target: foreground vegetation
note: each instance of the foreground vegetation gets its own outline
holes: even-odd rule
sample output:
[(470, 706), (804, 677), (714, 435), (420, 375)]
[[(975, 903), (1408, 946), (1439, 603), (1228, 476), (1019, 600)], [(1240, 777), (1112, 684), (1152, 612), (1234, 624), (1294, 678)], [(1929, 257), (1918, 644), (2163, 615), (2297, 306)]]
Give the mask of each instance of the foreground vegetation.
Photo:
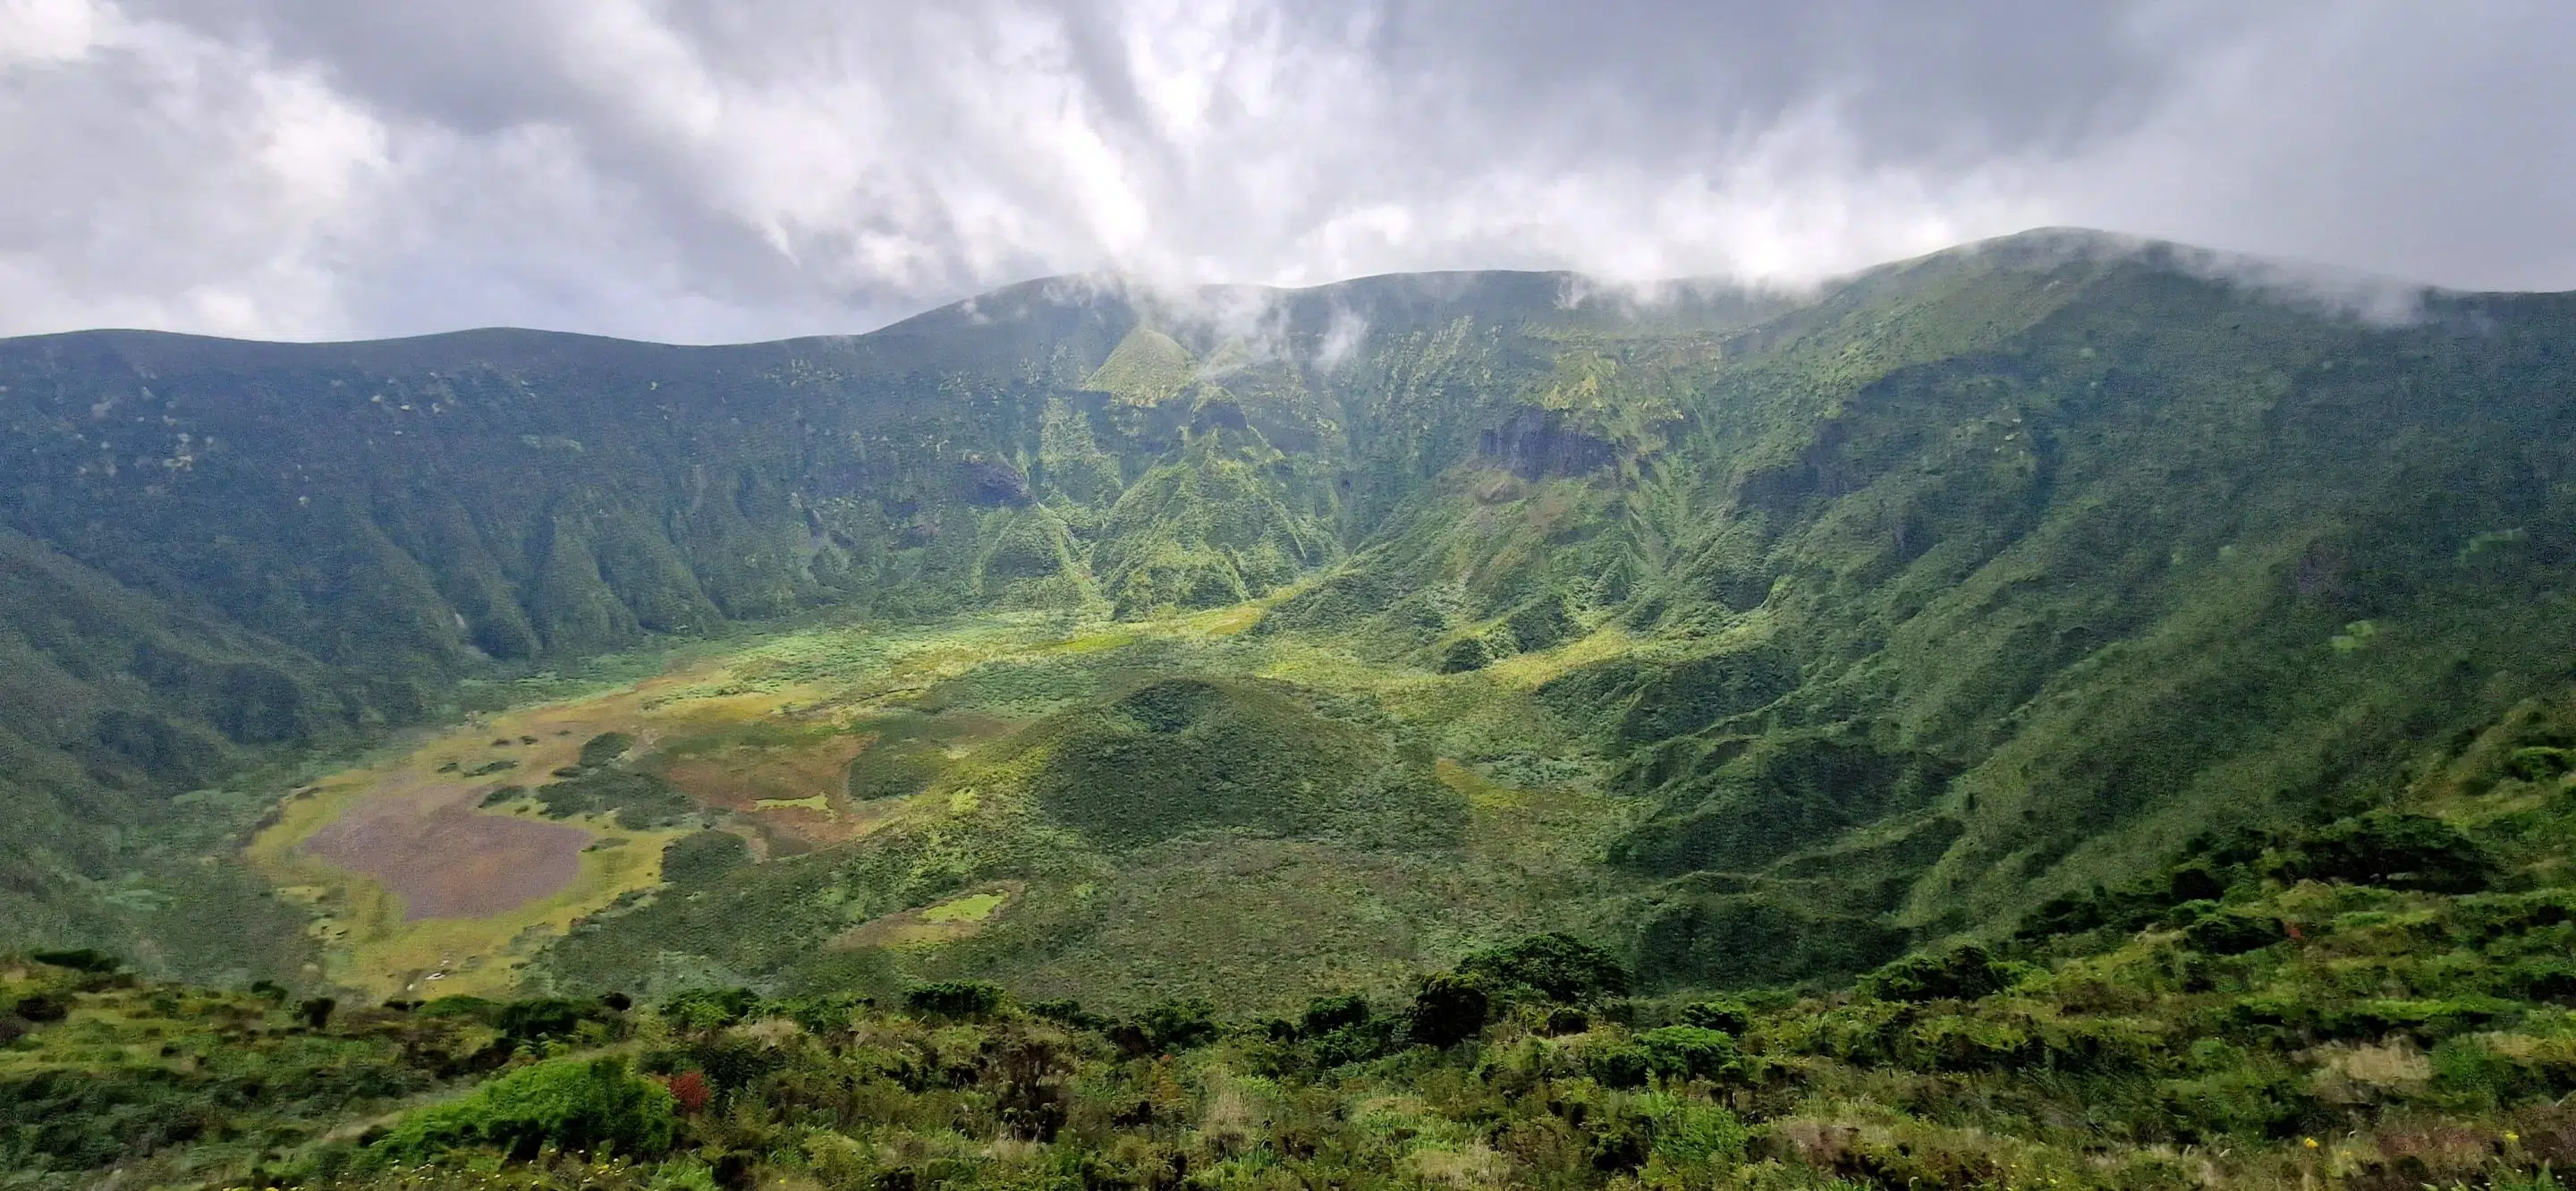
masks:
[(140, 980), (97, 952), (41, 952), (0, 964), (0, 1156), (9, 1186), (696, 1187), (2103, 1187), (2291, 1186), (2555, 1188), (2576, 1147), (2576, 879), (2576, 754), (2566, 707), (2534, 704), (2491, 726), (2413, 786), (2406, 803), (2298, 830), (2200, 839), (2148, 877), (2051, 901), (2006, 935), (1894, 961), (1846, 987), (1649, 994), (1612, 953), (1559, 933), (1477, 951), (1391, 995), (1333, 994), (1281, 1015), (1226, 1015), (1204, 1000), (1176, 999), (1110, 1015), (969, 980), (915, 984), (892, 996), (706, 989), (639, 1006), (623, 994), (496, 1001), (464, 996), (349, 1007), (275, 988), (225, 993)]

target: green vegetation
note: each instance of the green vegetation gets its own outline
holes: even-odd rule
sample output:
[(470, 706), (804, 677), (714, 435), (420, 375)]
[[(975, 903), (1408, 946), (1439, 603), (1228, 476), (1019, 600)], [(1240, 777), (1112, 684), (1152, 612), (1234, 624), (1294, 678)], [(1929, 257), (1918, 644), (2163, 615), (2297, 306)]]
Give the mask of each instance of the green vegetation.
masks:
[[(767, 997), (744, 987), (682, 992), (645, 1013), (620, 996), (500, 1002), (464, 998), (318, 1013), (265, 994), (227, 994), (139, 981), (99, 954), (65, 954), (0, 969), (10, 1043), (0, 1051), (0, 1101), (18, 1186), (75, 1186), (109, 1166), (168, 1185), (625, 1187), (822, 1185), (1394, 1187), (1446, 1183), (1602, 1188), (2030, 1187), (2156, 1189), (2194, 1186), (2547, 1187), (2576, 1155), (2575, 886), (2562, 862), (2576, 825), (2576, 787), (2480, 773), (2516, 733), (2510, 719), (2467, 743), (2461, 763), (2418, 784), (2414, 818), (2375, 812), (2302, 830), (2201, 841), (2130, 885), (2051, 903), (2008, 938), (1902, 959), (1866, 974), (1852, 989), (1715, 1001), (1636, 995), (1634, 975), (1606, 949), (1557, 932), (1481, 949), (1388, 993), (1321, 995), (1285, 1017), (1229, 1016), (1185, 998), (1103, 1015), (1070, 1000), (1025, 1001), (985, 980), (926, 981), (877, 998), (846, 991)], [(2421, 880), (2426, 855), (2480, 859), (2480, 886)]]
[[(1089, 287), (1022, 287), (856, 338), (686, 349), (507, 331), (323, 347), (97, 332), (0, 344), (0, 827), (0, 947), (15, 949), (0, 1058), (19, 1182), (235, 1183), (713, 1185), (2345, 1186), (2550, 1186), (2576, 1151), (2570, 1048), (2576, 526), (2576, 302), (2553, 295), (2431, 295), (2414, 323), (2368, 326), (2078, 233), (2039, 233), (1870, 271), (1801, 301), (1695, 291), (1662, 306), (1582, 299), (1554, 274), (1382, 278), (1272, 296), (1258, 345), (1182, 310)], [(571, 842), (439, 863), (397, 828), (430, 821)], [(399, 896), (300, 848), (313, 838), (411, 865)], [(532, 891), (506, 913), (462, 897), (504, 878)], [(495, 996), (409, 1004), (434, 986)]]
[(1150, 683), (1101, 708), (1040, 729), (1043, 754), (1033, 786), (1040, 803), (1053, 817), (1113, 848), (1132, 848), (1211, 828), (1253, 828), (1267, 834), (1344, 839), (1366, 847), (1434, 848), (1457, 843), (1466, 815), (1459, 799), (1418, 770), (1408, 772), (1365, 727), (1323, 718), (1291, 688), (1174, 677)]

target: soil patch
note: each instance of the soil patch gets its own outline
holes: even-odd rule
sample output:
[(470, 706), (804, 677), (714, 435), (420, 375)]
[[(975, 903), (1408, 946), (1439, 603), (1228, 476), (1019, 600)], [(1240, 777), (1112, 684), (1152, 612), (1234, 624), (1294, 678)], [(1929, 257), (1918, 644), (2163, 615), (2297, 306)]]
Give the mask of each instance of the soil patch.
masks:
[(593, 833), (569, 824), (477, 812), (472, 808), (485, 787), (413, 780), (387, 783), (388, 788), (319, 829), (304, 841), (301, 851), (318, 860), (373, 878), (401, 899), (406, 922), (432, 918), (475, 918), (501, 914), (566, 887), (578, 873), (580, 855)]

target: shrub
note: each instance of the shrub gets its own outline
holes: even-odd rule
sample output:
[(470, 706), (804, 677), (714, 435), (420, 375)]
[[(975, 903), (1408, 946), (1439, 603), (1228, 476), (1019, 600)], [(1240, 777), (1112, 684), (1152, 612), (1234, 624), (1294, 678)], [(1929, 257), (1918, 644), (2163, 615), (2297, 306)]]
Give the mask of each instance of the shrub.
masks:
[(1593, 1079), (1607, 1087), (1632, 1088), (1644, 1085), (1653, 1069), (1651, 1056), (1644, 1046), (1634, 1042), (1623, 1042), (1589, 1050), (1584, 1055), (1585, 1070)]
[(694, 1070), (682, 1070), (664, 1077), (660, 1080), (673, 1096), (676, 1110), (684, 1115), (693, 1115), (703, 1110), (712, 1099), (712, 1092), (703, 1074)]
[(1714, 1078), (1735, 1070), (1741, 1056), (1732, 1038), (1717, 1030), (1698, 1026), (1683, 1025), (1662, 1027), (1645, 1032), (1637, 1038), (1648, 1066), (1654, 1073), (1672, 1078)]
[(391, 1161), (420, 1160), (451, 1149), (489, 1146), (524, 1160), (548, 1145), (575, 1151), (610, 1149), (627, 1156), (651, 1157), (669, 1151), (676, 1136), (676, 1096), (659, 1082), (632, 1074), (622, 1057), (538, 1063), (499, 1077), (458, 1100), (410, 1114), (371, 1148), (380, 1158)]
[(1443, 652), (1436, 667), (1438, 672), (1446, 674), (1459, 673), (1483, 669), (1497, 659), (1498, 652), (1484, 635), (1471, 635), (1456, 640)]
[(1319, 1068), (1329, 1068), (1379, 1058), (1397, 1049), (1400, 1043), (1403, 1023), (1396, 1018), (1374, 1018), (1345, 1025), (1307, 1039), (1306, 1048), (1312, 1063)]
[(37, 963), (93, 974), (107, 974), (115, 972), (123, 963), (114, 956), (92, 948), (39, 950), (30, 952), (28, 958)]
[(1985, 947), (1968, 943), (1940, 955), (1917, 955), (1898, 959), (1862, 977), (1856, 988), (1863, 995), (1880, 1001), (1915, 1002), (1950, 999), (1969, 1000), (1997, 992), (2010, 984), (2009, 973), (1996, 963)]
[(2505, 761), (2505, 772), (2518, 779), (2529, 782), (2545, 782), (2564, 776), (2576, 768), (2576, 750), (2547, 747), (2525, 747), (2514, 750)]
[(1658, 1091), (1639, 1097), (1634, 1108), (1649, 1123), (1652, 1159), (1682, 1167), (1726, 1166), (1745, 1158), (1751, 1134), (1740, 1119), (1723, 1108)]
[(704, 1030), (720, 1028), (734, 1024), (746, 1018), (758, 1004), (758, 996), (746, 987), (716, 990), (695, 990), (679, 994), (666, 1001), (660, 1009), (661, 1016), (676, 1027)]
[(496, 1021), (502, 1007), (500, 1003), (469, 995), (457, 995), (437, 998), (421, 1004), (416, 1010), (421, 1016), (433, 1018), (463, 1017), (490, 1023)]
[(2273, 854), (2267, 867), (2285, 881), (2307, 879), (2444, 893), (2472, 893), (2484, 888), (2493, 873), (2493, 861), (2475, 843), (2441, 820), (2416, 814), (2382, 811), (2336, 822)]
[(569, 1040), (577, 1037), (582, 1022), (594, 1019), (605, 1006), (599, 1002), (559, 998), (541, 998), (511, 1002), (501, 1007), (493, 1024), (513, 1044)]
[(1721, 1031), (1731, 1035), (1740, 1035), (1750, 1028), (1752, 1021), (1751, 1011), (1739, 1002), (1727, 1000), (1714, 1000), (1687, 1005), (1680, 1011), (1683, 1024)]
[(1336, 996), (1322, 997), (1312, 1000), (1301, 1016), (1299, 1026), (1301, 1033), (1311, 1037), (1369, 1020), (1372, 1010), (1367, 998), (1363, 994), (1351, 993)]
[(1413, 1042), (1445, 1048), (1478, 1035), (1486, 1023), (1492, 1005), (1489, 995), (1472, 977), (1446, 973), (1426, 977), (1415, 997), (1407, 1021), (1408, 1035)]
[(791, 997), (777, 1004), (773, 1011), (794, 1021), (810, 1034), (825, 1035), (850, 1029), (856, 1013), (868, 1003), (865, 999), (851, 994), (837, 993)]
[(969, 1018), (992, 1015), (1002, 1006), (1004, 992), (998, 985), (976, 981), (946, 981), (915, 986), (906, 992), (906, 1004), (913, 1012), (929, 1016), (956, 1018)]
[(1111, 1030), (1112, 1040), (1131, 1053), (1173, 1053), (1212, 1042), (1220, 1032), (1213, 1004), (1201, 998), (1166, 1000), (1119, 1024)]
[(41, 1023), (62, 1021), (68, 1015), (70, 1004), (68, 998), (58, 994), (43, 994), (39, 993), (19, 998), (11, 1012), (28, 1022)]
[(629, 734), (613, 731), (594, 736), (585, 742), (580, 748), (578, 764), (585, 768), (598, 768), (612, 763), (624, 755), (634, 744), (634, 738)]
[(1461, 974), (1482, 978), (1498, 988), (1526, 988), (1559, 1003), (1578, 1003), (1626, 993), (1630, 987), (1630, 973), (1607, 952), (1561, 932), (1533, 936), (1509, 945), (1472, 954), (1457, 967)]
[(2215, 909), (2200, 915), (2185, 926), (2182, 933), (2187, 943), (2197, 950), (2214, 955), (2234, 955), (2252, 951), (2282, 941), (2286, 936), (2286, 926), (2277, 918)]
[(1056, 1022), (1075, 1029), (1102, 1029), (1108, 1024), (1106, 1019), (1085, 1009), (1078, 1000), (1069, 997), (1036, 1001), (1028, 1006), (1029, 1012), (1036, 1017)]

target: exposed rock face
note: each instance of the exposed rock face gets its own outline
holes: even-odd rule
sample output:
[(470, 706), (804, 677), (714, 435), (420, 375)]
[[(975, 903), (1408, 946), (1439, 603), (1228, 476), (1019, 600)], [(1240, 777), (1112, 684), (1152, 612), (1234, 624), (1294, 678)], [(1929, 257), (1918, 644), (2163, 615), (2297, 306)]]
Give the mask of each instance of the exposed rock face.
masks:
[(1526, 405), (1501, 427), (1483, 431), (1480, 438), (1480, 455), (1528, 481), (1550, 476), (1581, 476), (1609, 465), (1616, 457), (1616, 445), (1599, 437), (1565, 428), (1563, 414)]
[(988, 458), (968, 458), (961, 465), (969, 485), (971, 500), (978, 505), (1016, 507), (1027, 505), (1031, 498), (1029, 481), (1026, 475), (1007, 462)]

